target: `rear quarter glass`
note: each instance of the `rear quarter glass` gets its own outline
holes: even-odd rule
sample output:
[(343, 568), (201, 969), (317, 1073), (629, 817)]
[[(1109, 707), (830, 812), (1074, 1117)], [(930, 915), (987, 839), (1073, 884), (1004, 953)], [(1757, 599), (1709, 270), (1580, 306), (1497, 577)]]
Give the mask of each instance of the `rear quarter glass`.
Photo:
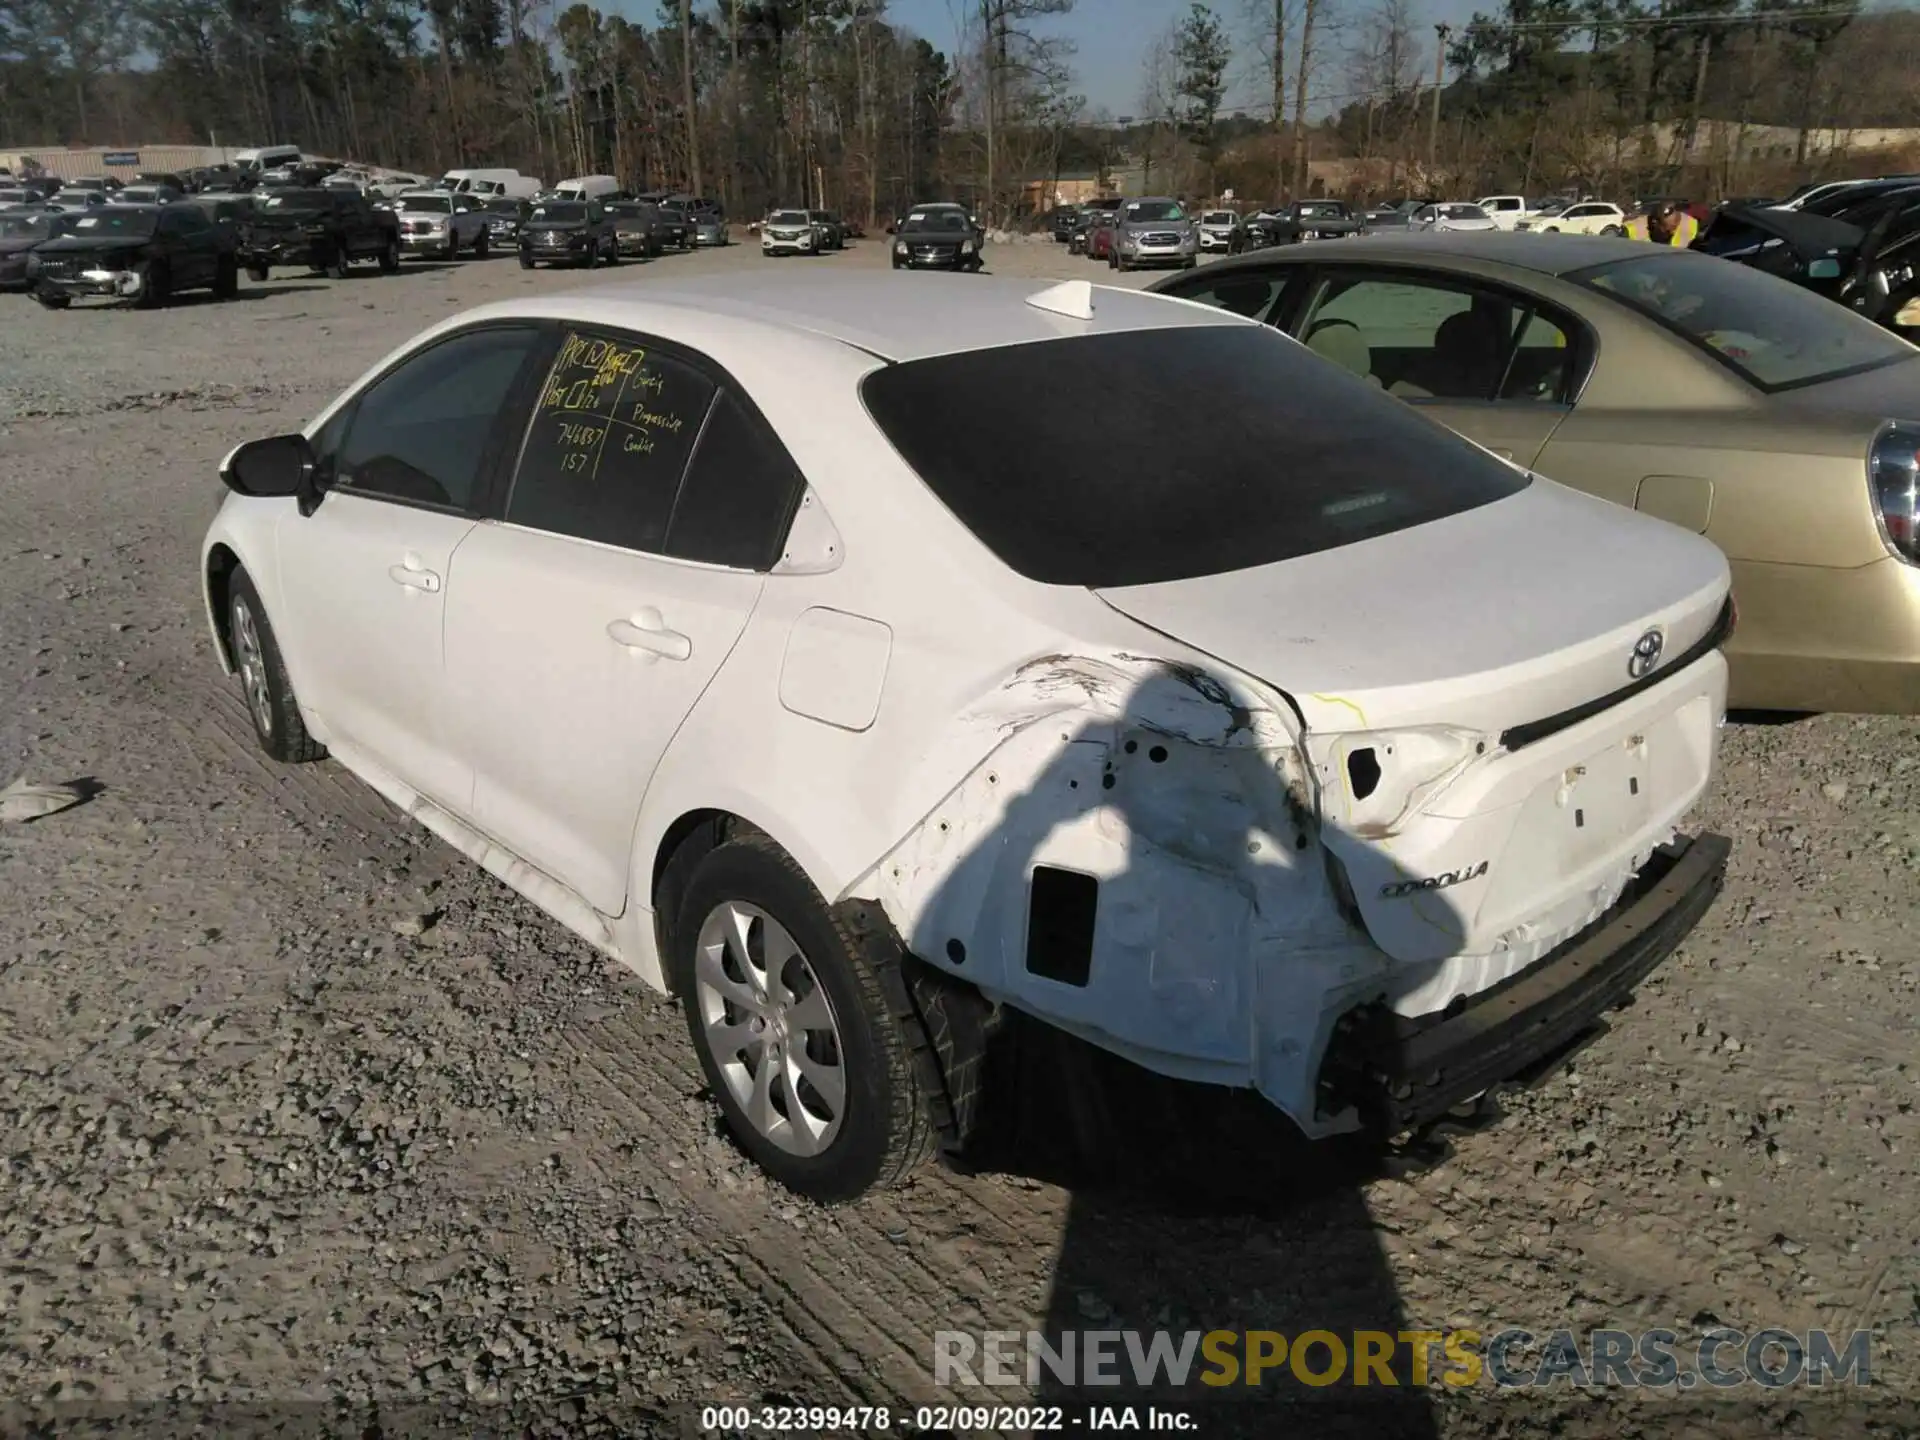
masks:
[[(1218, 574), (1312, 554), (1424, 524), (1511, 496), (1529, 483), (1527, 476), (1265, 326), (1235, 324), (1132, 331), (958, 353), (884, 367), (862, 381), (862, 400), (883, 433), (953, 514), (1011, 569), (1041, 583), (1097, 587), (1140, 585)], [(1100, 414), (1104, 422), (1090, 431), (1059, 425), (1060, 414)]]

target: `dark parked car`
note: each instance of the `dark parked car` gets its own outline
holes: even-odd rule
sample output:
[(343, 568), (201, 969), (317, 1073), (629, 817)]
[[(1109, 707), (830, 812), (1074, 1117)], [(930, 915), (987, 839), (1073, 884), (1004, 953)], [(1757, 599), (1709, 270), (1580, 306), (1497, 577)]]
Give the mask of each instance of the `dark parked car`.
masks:
[(43, 211), (17, 211), (0, 214), (0, 290), (16, 291), (28, 288), (27, 268), (29, 254), (41, 244), (62, 234), (72, 227), (73, 217), (63, 213)]
[(1257, 216), (1249, 224), (1249, 229), (1261, 232), (1262, 244), (1270, 245), (1297, 243), (1304, 240), (1341, 238), (1361, 233), (1366, 227), (1366, 221), (1357, 215), (1342, 201), (1321, 199), (1294, 202), (1281, 213)]
[(892, 244), (892, 268), (932, 268), (979, 271), (983, 263), (979, 242), (966, 212), (957, 206), (914, 209), (897, 228)]
[(1831, 213), (1731, 206), (1723, 209), (1692, 247), (1773, 274), (1831, 299), (1909, 340), (1920, 340), (1920, 185), (1908, 183), (1892, 189), (1875, 189), (1846, 204), (1831, 205)]
[(491, 245), (517, 249), (521, 229), (532, 207), (527, 201), (505, 197), (492, 197), (482, 201), (479, 207), (485, 216)]
[(187, 179), (174, 172), (140, 172), (135, 175), (132, 185), (164, 187), (183, 194), (187, 193), (191, 187)]
[(1068, 243), (1078, 227), (1083, 214), (1083, 207), (1072, 205), (1058, 206), (1044, 218), (1043, 223), (1056, 243)]
[(640, 200), (613, 202), (605, 207), (612, 218), (618, 252), (623, 257), (632, 256), (653, 258), (663, 254), (663, 221), (657, 204)]
[(112, 205), (77, 214), (68, 233), (46, 241), (29, 253), (27, 272), (36, 299), (49, 308), (64, 309), (77, 297), (98, 296), (128, 299), (144, 309), (164, 305), (177, 292), (208, 288), (218, 300), (237, 294), (238, 261), (233, 242), (198, 206), (183, 202), (164, 206)]
[(814, 223), (821, 238), (821, 249), (838, 250), (845, 248), (846, 234), (845, 229), (836, 213), (825, 209), (814, 209), (807, 212)]
[(681, 250), (692, 250), (694, 243), (694, 224), (683, 204), (675, 201), (664, 201), (657, 204), (658, 232), (661, 245)]
[(374, 208), (361, 194), (346, 189), (311, 189), (266, 190), (242, 223), (241, 257), (252, 280), (267, 281), (274, 266), (299, 266), (345, 279), (350, 265), (358, 261), (376, 262), (388, 274), (399, 269), (401, 248), (398, 219), (392, 212)]
[(589, 268), (618, 262), (620, 257), (613, 218), (600, 202), (590, 201), (553, 201), (535, 206), (521, 227), (518, 256), (522, 269), (531, 269), (538, 263), (584, 265)]

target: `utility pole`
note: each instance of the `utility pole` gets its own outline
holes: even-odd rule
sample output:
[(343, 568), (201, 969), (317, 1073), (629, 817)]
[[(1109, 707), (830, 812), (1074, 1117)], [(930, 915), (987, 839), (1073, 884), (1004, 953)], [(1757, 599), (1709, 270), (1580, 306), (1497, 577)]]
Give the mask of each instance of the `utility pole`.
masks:
[(1427, 184), (1432, 185), (1432, 175), (1437, 169), (1437, 150), (1446, 47), (1451, 27), (1443, 22), (1435, 26), (1437, 37), (1434, 80), (1430, 120), (1428, 155), (1429, 176)]

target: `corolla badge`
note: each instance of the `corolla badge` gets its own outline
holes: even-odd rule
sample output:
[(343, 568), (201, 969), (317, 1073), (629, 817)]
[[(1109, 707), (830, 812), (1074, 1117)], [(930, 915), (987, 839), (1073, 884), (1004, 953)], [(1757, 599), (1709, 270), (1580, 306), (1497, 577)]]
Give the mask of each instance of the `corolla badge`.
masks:
[(1643, 678), (1654, 670), (1662, 657), (1664, 646), (1664, 635), (1658, 628), (1646, 631), (1635, 641), (1628, 663), (1629, 677), (1636, 679)]
[(1412, 894), (1446, 888), (1485, 876), (1489, 869), (1489, 862), (1483, 861), (1474, 866), (1467, 866), (1460, 869), (1420, 879), (1392, 883), (1382, 886), (1380, 893), (1383, 899), (1402, 898)]

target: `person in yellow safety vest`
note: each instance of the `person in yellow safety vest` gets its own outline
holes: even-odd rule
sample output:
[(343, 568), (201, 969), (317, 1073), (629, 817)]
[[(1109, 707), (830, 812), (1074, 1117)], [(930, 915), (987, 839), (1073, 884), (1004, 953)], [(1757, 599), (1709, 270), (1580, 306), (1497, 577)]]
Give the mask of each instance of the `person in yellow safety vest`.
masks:
[(1656, 243), (1676, 248), (1688, 248), (1698, 236), (1699, 225), (1692, 215), (1673, 202), (1664, 201), (1652, 206), (1646, 214), (1631, 219), (1626, 226), (1626, 236), (1631, 239)]

